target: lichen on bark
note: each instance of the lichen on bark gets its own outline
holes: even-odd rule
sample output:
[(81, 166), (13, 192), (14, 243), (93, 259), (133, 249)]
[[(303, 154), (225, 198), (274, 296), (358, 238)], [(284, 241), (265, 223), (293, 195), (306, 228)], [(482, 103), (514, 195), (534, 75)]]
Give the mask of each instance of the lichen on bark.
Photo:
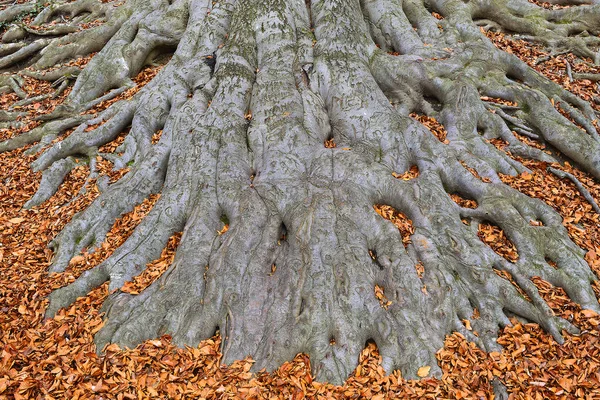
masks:
[[(447, 334), (457, 330), (486, 350), (495, 350), (497, 330), (515, 316), (539, 323), (560, 342), (563, 329), (575, 333), (578, 328), (553, 314), (529, 278), (538, 276), (563, 289), (584, 308), (600, 311), (590, 283), (596, 279), (553, 208), (502, 183), (498, 174), (516, 175), (528, 169), (488, 142), (501, 137), (511, 154), (546, 161), (569, 160), (600, 179), (600, 140), (593, 121), (599, 117), (591, 105), (533, 70), (517, 58), (494, 47), (479, 27), (517, 32), (559, 50), (598, 60), (600, 5), (580, 5), (558, 10), (545, 10), (527, 1), (438, 0), (218, 0), (128, 0), (121, 6), (84, 0), (43, 7), (34, 21), (42, 24), (61, 14), (105, 16), (106, 24), (81, 32), (58, 31), (36, 40), (36, 31), (12, 32), (0, 48), (0, 67), (7, 71), (0, 82), (6, 90), (19, 91), (19, 71), (54, 80), (73, 71), (40, 73), (65, 59), (99, 51), (78, 75), (66, 101), (33, 130), (0, 143), (0, 152), (37, 142), (34, 169), (44, 172), (40, 188), (27, 205), (32, 208), (49, 198), (82, 157), (92, 165), (98, 156), (111, 161), (116, 169), (132, 166), (123, 178), (110, 185), (49, 244), (55, 253), (50, 272), (62, 272), (81, 250), (100, 245), (116, 219), (155, 192), (162, 196), (125, 243), (101, 264), (83, 273), (75, 282), (51, 293), (48, 317), (108, 280), (112, 293), (104, 305), (106, 324), (95, 337), (99, 352), (109, 341), (130, 346), (168, 332), (178, 344), (193, 345), (220, 330), (225, 362), (253, 355), (257, 368), (273, 369), (299, 352), (309, 353), (316, 377), (339, 383), (351, 373), (366, 342), (373, 339), (380, 349), (386, 371), (400, 369), (405, 377), (414, 377), (421, 366), (431, 366), (434, 376), (440, 373), (434, 357)], [(172, 234), (184, 232), (173, 263), (160, 279), (136, 296), (118, 290), (159, 256)], [(119, 100), (97, 115), (88, 114), (101, 101), (114, 98), (135, 85), (131, 78), (160, 53), (174, 53), (164, 68), (130, 99)], [(519, 257), (506, 260), (478, 238), (477, 226), (485, 222), (499, 227), (516, 247)], [(412, 221), (410, 241), (376, 211), (374, 205), (388, 205)], [(439, 139), (412, 115), (419, 114), (440, 121), (446, 136)], [(514, 130), (553, 147), (549, 155), (512, 134)], [(130, 127), (116, 153), (106, 154), (98, 150)], [(14, 11), (18, 4), (0, 11), (0, 21), (10, 22), (20, 14)], [(481, 315), (468, 331), (462, 322), (476, 311)], [(553, 107), (558, 101), (565, 107), (577, 126)], [(405, 180), (395, 178), (417, 167), (418, 173)], [(494, 270), (509, 272), (517, 287)], [(500, 98), (510, 107), (484, 99)], [(470, 203), (454, 202), (457, 195)]]

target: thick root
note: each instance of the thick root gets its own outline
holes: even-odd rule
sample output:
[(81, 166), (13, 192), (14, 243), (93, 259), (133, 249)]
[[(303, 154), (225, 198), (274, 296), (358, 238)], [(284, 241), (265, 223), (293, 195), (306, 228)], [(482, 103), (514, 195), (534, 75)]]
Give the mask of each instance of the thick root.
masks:
[[(158, 202), (129, 238), (109, 259), (51, 295), (47, 317), (108, 280), (113, 293), (105, 303), (106, 324), (96, 337), (99, 352), (110, 341), (130, 346), (168, 332), (178, 344), (193, 345), (220, 330), (225, 363), (251, 355), (257, 360), (255, 367), (273, 369), (299, 352), (309, 353), (316, 377), (338, 383), (352, 373), (365, 342), (373, 339), (380, 348), (386, 372), (399, 368), (405, 377), (415, 377), (420, 367), (431, 366), (433, 375), (441, 374), (434, 358), (446, 335), (457, 330), (486, 350), (497, 350), (497, 327), (509, 324), (512, 316), (539, 323), (560, 342), (562, 331), (577, 332), (577, 328), (554, 315), (530, 279), (536, 275), (561, 288), (584, 308), (600, 311), (590, 283), (596, 280), (579, 248), (569, 238), (560, 216), (550, 207), (503, 184), (499, 174), (518, 175), (528, 169), (488, 141), (503, 138), (511, 153), (550, 162), (564, 156), (600, 179), (600, 141), (593, 122), (597, 115), (591, 105), (533, 71), (516, 57), (498, 50), (480, 30), (482, 15), (486, 26), (519, 31), (558, 49), (568, 49), (581, 56), (593, 57), (599, 5), (549, 11), (527, 2), (380, 0), (352, 2), (334, 0), (217, 2), (193, 0), (153, 2), (130, 1), (110, 15), (101, 40), (103, 48), (79, 75), (65, 105), (37, 129), (0, 144), (0, 150), (9, 150), (40, 140), (46, 145), (66, 129), (78, 126), (70, 135), (44, 150), (32, 167), (44, 172), (40, 190), (27, 205), (32, 207), (50, 197), (79, 158), (105, 157), (118, 169), (133, 165), (128, 175), (107, 188), (89, 208), (75, 217), (51, 244), (56, 252), (51, 271), (60, 273), (81, 249), (100, 244), (114, 220), (153, 193), (162, 193)], [(171, 234), (184, 231), (174, 262), (159, 280), (135, 297), (117, 290), (160, 254)], [(157, 53), (175, 50), (172, 58), (156, 77), (131, 99), (116, 102), (98, 116), (78, 115), (123, 89)], [(516, 256), (508, 260), (478, 239), (479, 224), (495, 224), (516, 247)], [(372, 208), (383, 204), (393, 208), (410, 220), (412, 236), (406, 237)], [(60, 60), (54, 42), (47, 43), (35, 65), (43, 69)], [(99, 153), (99, 148), (115, 139), (130, 124), (131, 129), (114, 155)], [(557, 154), (546, 154), (511, 132), (553, 145)], [(70, 34), (61, 39), (87, 44), (85, 36)], [(441, 128), (429, 130), (420, 121), (437, 121)], [(5, 57), (37, 51), (25, 46)], [(396, 179), (415, 168), (419, 172), (410, 179)], [(49, 11), (38, 15), (40, 23), (53, 18)], [(557, 102), (579, 126), (558, 112)]]

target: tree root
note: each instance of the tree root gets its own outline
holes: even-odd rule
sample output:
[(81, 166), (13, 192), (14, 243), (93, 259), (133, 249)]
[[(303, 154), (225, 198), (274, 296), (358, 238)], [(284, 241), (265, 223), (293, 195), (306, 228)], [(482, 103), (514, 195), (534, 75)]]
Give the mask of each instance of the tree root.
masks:
[(593, 197), (589, 192), (577, 178), (573, 174), (563, 171), (557, 169), (552, 167), (548, 167), (547, 170), (560, 178), (566, 178), (570, 180), (577, 188), (585, 199), (589, 202), (593, 209), (596, 213), (600, 214), (600, 208), (595, 201)]
[[(99, 41), (103, 48), (80, 73), (68, 98), (40, 127), (0, 144), (2, 152), (41, 140), (45, 145), (72, 126), (73, 133), (43, 150), (32, 167), (44, 173), (39, 190), (26, 206), (33, 207), (50, 197), (78, 160), (109, 159), (117, 169), (131, 166), (130, 172), (108, 188), (84, 211), (76, 216), (50, 244), (56, 253), (50, 271), (61, 273), (80, 250), (99, 245), (115, 220), (154, 192), (162, 196), (124, 244), (102, 263), (51, 295), (47, 317), (109, 280), (112, 293), (104, 304), (106, 324), (95, 337), (99, 352), (109, 341), (131, 346), (169, 331), (176, 343), (194, 345), (219, 330), (222, 334), (224, 363), (252, 354), (256, 368), (273, 369), (299, 352), (309, 353), (316, 378), (339, 383), (351, 373), (367, 340), (377, 342), (387, 372), (399, 368), (408, 379), (426, 364), (437, 377), (441, 374), (434, 357), (447, 334), (457, 330), (486, 350), (498, 350), (497, 331), (513, 315), (541, 324), (560, 343), (563, 331), (578, 332), (572, 324), (554, 315), (530, 279), (536, 275), (563, 289), (583, 307), (600, 312), (591, 284), (596, 279), (554, 209), (503, 184), (498, 174), (518, 175), (528, 169), (488, 142), (502, 138), (511, 153), (550, 162), (557, 160), (511, 132), (551, 144), (556, 151), (600, 179), (600, 141), (592, 123), (596, 116), (591, 105), (533, 71), (516, 57), (498, 50), (481, 32), (477, 22), (530, 35), (558, 48), (567, 47), (580, 56), (593, 56), (594, 41), (574, 33), (597, 34), (598, 5), (550, 12), (523, 0), (509, 2), (412, 0), (347, 2), (334, 0), (217, 2), (193, 0), (140, 2), (132, 0), (111, 14)], [(184, 232), (173, 264), (155, 283), (136, 296), (117, 291), (160, 254), (173, 232)], [(158, 53), (176, 49), (168, 64), (132, 98), (116, 102), (98, 115), (80, 114), (129, 87), (131, 80)], [(516, 260), (508, 261), (479, 239), (476, 227), (485, 223), (497, 225), (516, 246)], [(411, 220), (414, 231), (405, 250), (401, 233), (372, 209), (375, 204), (390, 205)], [(90, 51), (89, 36), (64, 35), (68, 57)], [(62, 59), (56, 42), (48, 43), (33, 66), (46, 68)], [(444, 138), (409, 116), (419, 112), (444, 126)], [(116, 139), (129, 124), (131, 129), (115, 153), (100, 153), (98, 148)], [(462, 207), (452, 200), (453, 193), (476, 202), (476, 208)], [(417, 166), (419, 176), (406, 181), (394, 177)], [(383, 308), (374, 292), (377, 285), (391, 303)], [(558, 103), (584, 130), (560, 114)], [(514, 284), (496, 274), (495, 269), (510, 273)], [(80, 42), (86, 51), (68, 50)], [(48, 10), (39, 21), (52, 19)], [(472, 332), (462, 321), (471, 320)]]

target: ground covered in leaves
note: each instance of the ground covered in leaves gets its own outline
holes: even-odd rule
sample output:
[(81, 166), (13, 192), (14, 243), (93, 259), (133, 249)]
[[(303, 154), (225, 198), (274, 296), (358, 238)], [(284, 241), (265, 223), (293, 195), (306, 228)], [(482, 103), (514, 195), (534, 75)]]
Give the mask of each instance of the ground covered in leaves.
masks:
[[(231, 365), (220, 364), (219, 335), (199, 344), (197, 348), (175, 348), (167, 336), (148, 341), (134, 349), (123, 349), (111, 344), (102, 356), (96, 356), (93, 337), (103, 323), (98, 309), (109, 292), (105, 284), (50, 320), (43, 319), (48, 293), (71, 282), (85, 270), (97, 265), (124, 241), (158, 198), (153, 196), (117, 221), (100, 249), (75, 257), (66, 273), (49, 275), (46, 271), (53, 254), (45, 245), (59, 232), (75, 213), (84, 209), (99, 193), (94, 181), (86, 181), (87, 167), (82, 165), (70, 174), (55, 196), (41, 206), (31, 210), (21, 208), (34, 193), (41, 177), (28, 167), (35, 157), (20, 149), (0, 155), (0, 360), (0, 399), (104, 398), (117, 399), (161, 398), (262, 398), (266, 399), (341, 398), (457, 398), (492, 399), (492, 379), (498, 378), (506, 385), (513, 399), (600, 399), (600, 316), (581, 310), (563, 291), (538, 278), (532, 279), (555, 313), (575, 323), (583, 331), (578, 335), (565, 335), (565, 344), (559, 345), (537, 325), (517, 321), (500, 332), (499, 342), (504, 346), (503, 351), (486, 354), (458, 333), (449, 336), (437, 357), (444, 373), (441, 379), (428, 378), (427, 366), (418, 372), (425, 379), (406, 381), (396, 372), (388, 377), (384, 374), (376, 346), (370, 343), (362, 353), (359, 366), (343, 387), (312, 381), (309, 358), (301, 354), (272, 373), (251, 373), (252, 359), (241, 360)], [(504, 182), (528, 195), (542, 199), (561, 213), (572, 240), (588, 251), (586, 259), (600, 277), (600, 217), (571, 181), (547, 172), (547, 163), (521, 160), (532, 172), (515, 177), (503, 176)], [(488, 36), (497, 46), (518, 56), (534, 68), (600, 108), (598, 83), (581, 78), (587, 73), (598, 73), (600, 69), (568, 53), (551, 56), (539, 46), (498, 33), (488, 32)], [(121, 289), (130, 293), (138, 293), (159, 276), (171, 262), (180, 237), (175, 234), (162, 254), (144, 273)], [(514, 246), (497, 226), (481, 224), (478, 236), (499, 254), (511, 261), (518, 257)], [(36, 126), (33, 117), (49, 112), (68, 94), (68, 88), (61, 96), (30, 104), (20, 110), (27, 113), (22, 129), (0, 131), (0, 140)], [(412, 224), (405, 215), (387, 206), (377, 205), (374, 210), (399, 227), (405, 245), (411, 242)], [(600, 202), (600, 183), (571, 165), (551, 165), (577, 176), (596, 200)], [(139, 86), (123, 94), (121, 99), (132, 95), (155, 75), (160, 66), (143, 69), (134, 82)], [(48, 84), (28, 77), (23, 89), (31, 96), (53, 91)], [(443, 141), (447, 140), (443, 126), (433, 119), (414, 115)], [(19, 100), (14, 94), (5, 94), (0, 99), (0, 104), (4, 109)], [(381, 288), (376, 287), (373, 294), (385, 308), (390, 304)], [(453, 200), (466, 207), (476, 207), (476, 202), (454, 195)], [(420, 172), (412, 169), (397, 179), (413, 179)], [(115, 151), (119, 139), (101, 151)], [(502, 150), (507, 144), (496, 139), (493, 144)], [(99, 165), (100, 169), (108, 173), (112, 165)], [(114, 181), (126, 171), (111, 174)], [(470, 320), (463, 320), (467, 329), (472, 330)], [(595, 285), (596, 294), (600, 296), (600, 285)], [(96, 112), (109, 104), (100, 104)]]

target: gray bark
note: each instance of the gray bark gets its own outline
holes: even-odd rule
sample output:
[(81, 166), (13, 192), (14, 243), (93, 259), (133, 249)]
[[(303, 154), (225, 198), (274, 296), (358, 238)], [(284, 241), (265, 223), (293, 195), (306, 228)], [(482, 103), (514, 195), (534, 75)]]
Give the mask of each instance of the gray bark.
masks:
[[(50, 272), (61, 272), (82, 249), (100, 245), (116, 219), (155, 192), (162, 196), (126, 242), (107, 260), (51, 294), (47, 317), (108, 280), (112, 291), (142, 272), (147, 263), (157, 258), (173, 233), (184, 231), (174, 262), (161, 278), (137, 296), (117, 291), (104, 302), (106, 324), (95, 337), (99, 352), (109, 341), (129, 346), (168, 332), (177, 344), (193, 345), (221, 330), (225, 363), (251, 355), (256, 359), (255, 368), (273, 369), (299, 352), (308, 353), (317, 378), (339, 383), (353, 371), (366, 341), (373, 339), (378, 344), (386, 371), (400, 369), (405, 377), (415, 377), (419, 367), (428, 365), (439, 376), (435, 355), (447, 334), (457, 330), (486, 350), (497, 350), (496, 331), (514, 315), (539, 323), (560, 342), (562, 329), (576, 333), (577, 328), (554, 315), (529, 278), (536, 275), (563, 289), (584, 308), (600, 311), (590, 283), (597, 279), (584, 260), (584, 251), (572, 242), (554, 209), (503, 184), (497, 174), (517, 174), (528, 170), (487, 141), (502, 137), (512, 154), (547, 161), (556, 159), (513, 136), (512, 129), (552, 146), (560, 159), (568, 159), (600, 179), (600, 141), (591, 121), (598, 117), (591, 105), (535, 72), (514, 56), (498, 50), (480, 31), (479, 24), (517, 32), (559, 50), (597, 59), (600, 28), (600, 5), (586, 5), (549, 11), (523, 0), (220, 0), (130, 0), (121, 6), (79, 0), (41, 11), (35, 23), (49, 22), (56, 13), (68, 13), (74, 19), (84, 12), (107, 17), (106, 25), (57, 37), (39, 38), (0, 56), (0, 66), (12, 72), (24, 59), (39, 75), (60, 78), (60, 74), (43, 71), (69, 58), (101, 50), (78, 75), (68, 99), (37, 129), (0, 143), (1, 152), (39, 141), (45, 146), (32, 168), (43, 172), (42, 185), (27, 205), (32, 208), (52, 196), (79, 158), (105, 157), (118, 169), (133, 164), (129, 173), (103, 191), (87, 209), (76, 216), (50, 244), (55, 253)], [(119, 101), (95, 117), (84, 114), (109, 92), (131, 87), (133, 77), (160, 52), (175, 52), (165, 68), (131, 99)], [(514, 263), (502, 258), (478, 239), (476, 227), (485, 220), (499, 226), (516, 246), (520, 257)], [(387, 204), (409, 216), (415, 231), (406, 250), (397, 228), (374, 212), (375, 204)], [(448, 131), (445, 144), (408, 114), (415, 112), (435, 117)], [(98, 151), (131, 125), (124, 142), (113, 155)], [(453, 192), (477, 202), (477, 208), (462, 208), (451, 200)], [(493, 269), (507, 270), (530, 300), (523, 297), (510, 282), (498, 276)], [(518, 103), (506, 109), (480, 100), (483, 95)], [(417, 165), (420, 176), (407, 182), (393, 177)], [(383, 308), (374, 294), (375, 284), (383, 288), (391, 306)], [(551, 102), (559, 102), (586, 132), (561, 115)], [(471, 322), (477, 337), (460, 322), (472, 317), (475, 307), (482, 317)], [(15, 13), (10, 7), (0, 12), (0, 21), (9, 21)], [(75, 131), (54, 145), (49, 142), (73, 126)], [(164, 132), (156, 144), (151, 138), (159, 129)], [(229, 221), (229, 231), (219, 236), (224, 221)], [(463, 164), (474, 169), (483, 180), (477, 179)], [(530, 220), (542, 221), (544, 226), (530, 226)], [(422, 277), (414, 266), (425, 265)], [(336, 148), (323, 146), (331, 138)]]

